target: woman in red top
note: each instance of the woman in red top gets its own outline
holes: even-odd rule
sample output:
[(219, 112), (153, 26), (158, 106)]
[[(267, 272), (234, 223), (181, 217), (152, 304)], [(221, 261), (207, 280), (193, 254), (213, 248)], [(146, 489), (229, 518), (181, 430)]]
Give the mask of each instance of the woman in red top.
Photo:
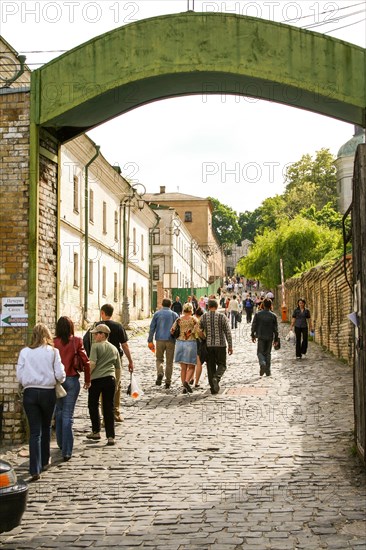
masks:
[[(68, 461), (72, 455), (74, 437), (72, 428), (74, 411), (77, 399), (80, 392), (80, 370), (84, 371), (84, 389), (90, 388), (90, 362), (83, 345), (83, 341), (81, 337), (74, 336), (74, 323), (69, 317), (63, 316), (59, 318), (56, 327), (56, 336), (54, 339), (54, 346), (59, 350), (62, 362), (65, 368), (66, 375), (66, 379), (63, 385), (67, 393), (65, 397), (57, 399), (55, 415), (56, 425), (56, 435), (57, 443), (62, 452), (64, 461)], [(78, 366), (78, 371), (75, 367), (75, 362)]]

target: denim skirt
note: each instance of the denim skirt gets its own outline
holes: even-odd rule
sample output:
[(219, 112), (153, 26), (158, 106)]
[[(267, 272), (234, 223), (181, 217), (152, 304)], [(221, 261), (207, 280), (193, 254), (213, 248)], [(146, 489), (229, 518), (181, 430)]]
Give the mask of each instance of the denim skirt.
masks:
[(197, 345), (196, 341), (188, 341), (190, 340), (185, 341), (177, 339), (175, 349), (175, 354), (174, 361), (180, 363), (185, 363), (195, 365), (197, 361)]

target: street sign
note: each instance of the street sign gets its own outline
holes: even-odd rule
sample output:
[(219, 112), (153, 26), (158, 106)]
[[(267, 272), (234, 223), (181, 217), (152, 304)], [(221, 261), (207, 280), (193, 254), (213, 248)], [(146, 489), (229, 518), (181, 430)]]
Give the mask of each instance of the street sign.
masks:
[(10, 314), (11, 315), (25, 315), (25, 297), (2, 297), (2, 315)]
[(2, 313), (1, 315), (0, 322), (0, 326), (3, 327), (11, 327), (28, 326), (28, 314), (23, 314), (19, 315), (17, 314), (13, 315), (8, 313)]

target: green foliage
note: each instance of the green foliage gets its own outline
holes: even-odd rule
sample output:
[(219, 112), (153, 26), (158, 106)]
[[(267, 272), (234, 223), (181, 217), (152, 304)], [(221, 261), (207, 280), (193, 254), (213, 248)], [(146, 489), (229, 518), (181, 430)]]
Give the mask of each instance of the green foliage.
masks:
[(234, 243), (240, 240), (241, 232), (238, 222), (238, 217), (235, 211), (234, 211), (228, 206), (221, 203), (216, 199), (209, 197), (209, 199), (213, 204), (214, 208), (212, 218), (213, 227), (219, 242), (221, 245), (226, 244)]
[(317, 224), (299, 215), (289, 221), (283, 220), (275, 230), (271, 229), (264, 230), (263, 234), (257, 236), (248, 256), (239, 261), (237, 270), (247, 277), (252, 278), (258, 278), (266, 287), (273, 287), (281, 282), (280, 273), (280, 259), (283, 259), (284, 275), (285, 280), (291, 277), (309, 261), (309, 265), (314, 265), (331, 252), (341, 253), (341, 243), (339, 232)]
[(304, 208), (299, 212), (303, 217), (316, 222), (317, 224), (325, 226), (332, 229), (342, 230), (342, 214), (338, 212), (332, 207), (331, 203), (327, 203), (321, 210), (317, 210), (313, 203), (309, 208)]
[[(303, 200), (302, 206), (308, 209), (313, 203), (318, 211), (329, 202), (333, 208), (337, 209), (337, 196), (335, 159), (328, 149), (323, 148), (316, 152), (314, 161), (309, 154), (304, 155), (299, 161), (293, 164), (287, 169), (286, 176), (286, 186), (285, 197), (286, 201), (292, 203), (296, 195)], [(304, 197), (304, 191), (306, 192)]]

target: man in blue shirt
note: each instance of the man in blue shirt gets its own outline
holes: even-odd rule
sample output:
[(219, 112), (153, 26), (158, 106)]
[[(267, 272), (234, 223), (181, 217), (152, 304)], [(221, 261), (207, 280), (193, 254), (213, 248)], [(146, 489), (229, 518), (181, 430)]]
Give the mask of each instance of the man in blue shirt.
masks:
[(170, 389), (172, 375), (175, 345), (175, 341), (170, 332), (172, 325), (179, 316), (175, 312), (171, 310), (171, 300), (166, 298), (162, 300), (162, 308), (155, 313), (152, 319), (150, 326), (148, 338), (148, 343), (152, 343), (155, 334), (156, 346), (156, 364), (157, 374), (156, 385), (160, 386), (164, 376), (164, 353), (166, 362), (165, 375), (165, 388)]

